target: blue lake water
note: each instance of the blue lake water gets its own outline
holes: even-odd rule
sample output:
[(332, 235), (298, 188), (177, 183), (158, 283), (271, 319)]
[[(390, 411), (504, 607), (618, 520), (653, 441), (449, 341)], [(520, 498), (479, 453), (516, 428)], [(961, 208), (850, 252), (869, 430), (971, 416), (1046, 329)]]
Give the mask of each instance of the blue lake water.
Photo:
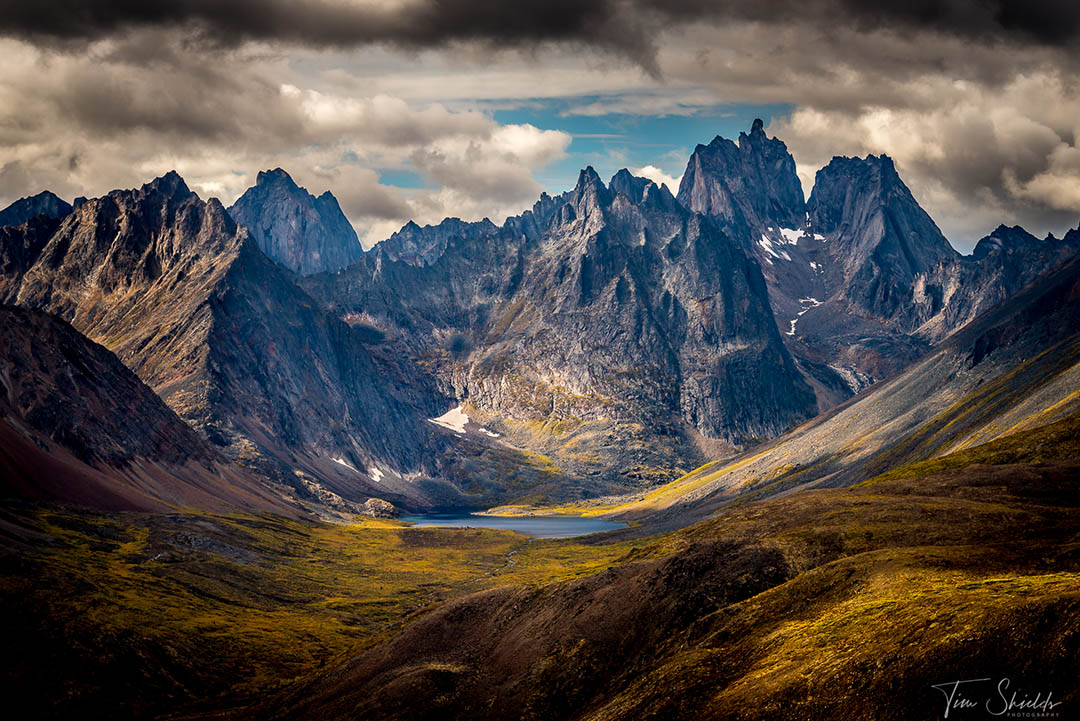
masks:
[(543, 516), (509, 517), (475, 515), (464, 513), (447, 513), (403, 516), (398, 520), (406, 521), (422, 527), (458, 527), (507, 529), (538, 538), (566, 538), (613, 530), (625, 527), (627, 523), (594, 518), (585, 518), (574, 516)]

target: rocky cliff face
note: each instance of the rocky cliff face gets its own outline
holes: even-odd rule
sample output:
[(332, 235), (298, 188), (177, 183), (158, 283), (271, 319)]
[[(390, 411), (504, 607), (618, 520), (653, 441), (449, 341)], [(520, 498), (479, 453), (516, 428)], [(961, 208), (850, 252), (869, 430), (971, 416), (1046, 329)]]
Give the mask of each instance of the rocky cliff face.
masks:
[(292, 283), (290, 275), (268, 259), (233, 221), (217, 200), (201, 201), (174, 172), (134, 191), (118, 191), (82, 204), (59, 225), (11, 295), (18, 304), (57, 313), (90, 338), (105, 345), (207, 439), (236, 459), (305, 490), (319, 484), (347, 497), (364, 499), (373, 495), (422, 503), (425, 494), (401, 476), (422, 471), (441, 441), (424, 420), (438, 414), (444, 401), (422, 374), (397, 351), (383, 347), (383, 340), (326, 315), (320, 306)]
[(750, 135), (741, 134), (738, 145), (718, 137), (708, 146), (698, 146), (687, 167), (678, 197), (692, 209), (715, 216), (732, 235), (738, 236), (761, 267), (769, 289), (770, 302), (786, 344), (816, 392), (823, 411), (871, 383), (899, 372), (953, 331), (1080, 250), (1069, 241), (1037, 241), (1023, 232), (1000, 229), (979, 245), (973, 257), (963, 258), (954, 250), (900, 178), (890, 157), (835, 158), (817, 174), (810, 200), (802, 205), (794, 162), (781, 141), (767, 138), (756, 121)]
[[(619, 452), (643, 473), (683, 455), (700, 456), (689, 437), (740, 443), (774, 435), (813, 413), (813, 394), (799, 377), (778, 335), (760, 271), (716, 222), (683, 208), (669, 192), (622, 170), (607, 187), (590, 167), (581, 173), (576, 188), (555, 199), (544, 195), (532, 210), (497, 228), (489, 223), (465, 224), (452, 220), (434, 229), (408, 228), (343, 273), (311, 279), (306, 285), (343, 315), (356, 317), (408, 340), (415, 353), (429, 359), (444, 386), (512, 438), (522, 423), (558, 424), (581, 433), (571, 439), (582, 457), (615, 459)], [(415, 248), (442, 248), (418, 263)], [(588, 427), (605, 430), (589, 437)]]
[(828, 251), (839, 271), (838, 290), (854, 312), (885, 320), (896, 320), (903, 326), (911, 327), (910, 301), (915, 280), (939, 266), (956, 262), (959, 256), (897, 175), (893, 161), (885, 155), (864, 158), (835, 158), (817, 174), (808, 209), (813, 230), (829, 239)]
[(741, 132), (737, 143), (718, 136), (708, 145), (697, 145), (681, 180), (678, 196), (679, 201), (692, 210), (723, 219), (728, 223), (748, 230), (775, 226), (787, 228), (801, 228), (805, 223), (805, 201), (794, 161), (783, 142), (764, 133), (762, 120), (754, 120), (749, 136)]
[(228, 211), (235, 221), (247, 227), (251, 236), (265, 254), (293, 272), (307, 274), (337, 270), (355, 262), (363, 252), (356, 233), (329, 190), (317, 197), (298, 187), (284, 170), (278, 169), (258, 173), (256, 185), (244, 193)]
[(51, 219), (59, 219), (71, 212), (72, 206), (49, 191), (43, 191), (36, 195), (22, 198), (0, 211), (0, 226), (19, 226), (31, 219), (40, 216), (44, 216)]
[(212, 449), (108, 350), (91, 342), (62, 320), (43, 312), (0, 305), (3, 341), (0, 345), (0, 438), (0, 479), (6, 496), (76, 503), (108, 509), (166, 510), (170, 504), (213, 510), (241, 508), (293, 513), (282, 497)]

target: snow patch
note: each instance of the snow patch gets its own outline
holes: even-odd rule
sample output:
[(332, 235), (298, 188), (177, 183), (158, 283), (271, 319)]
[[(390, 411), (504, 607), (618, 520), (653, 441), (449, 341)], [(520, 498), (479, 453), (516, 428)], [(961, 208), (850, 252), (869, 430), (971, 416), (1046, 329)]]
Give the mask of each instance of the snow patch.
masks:
[(480, 432), (492, 438), (500, 438), (501, 434), (494, 432), (484, 427), (480, 428)]
[(384, 475), (383, 471), (375, 466), (373, 466), (368, 469), (368, 473), (375, 482), (380, 482)]
[(795, 336), (796, 325), (801, 316), (814, 307), (821, 305), (821, 302), (812, 297), (809, 297), (798, 300), (803, 307), (791, 321), (790, 319), (790, 330), (785, 333), (790, 336)]
[(811, 260), (809, 264), (811, 268), (811, 269), (815, 271), (819, 271), (822, 267), (820, 265), (812, 261)]
[(342, 458), (331, 458), (332, 461), (348, 468), (355, 472), (359, 473), (359, 471), (352, 465), (348, 462)]
[(785, 228), (779, 228), (779, 232), (783, 237), (786, 243), (792, 245), (797, 245), (799, 238), (804, 237), (804, 232), (805, 231)]
[(465, 430), (465, 426), (469, 420), (468, 416), (463, 411), (463, 407), (459, 405), (458, 407), (454, 408), (440, 416), (428, 421), (453, 431), (459, 434), (464, 434)]
[(767, 235), (762, 234), (761, 238), (758, 243), (766, 252), (776, 258), (781, 258), (790, 262), (791, 258), (786, 251), (775, 249), (773, 242)]

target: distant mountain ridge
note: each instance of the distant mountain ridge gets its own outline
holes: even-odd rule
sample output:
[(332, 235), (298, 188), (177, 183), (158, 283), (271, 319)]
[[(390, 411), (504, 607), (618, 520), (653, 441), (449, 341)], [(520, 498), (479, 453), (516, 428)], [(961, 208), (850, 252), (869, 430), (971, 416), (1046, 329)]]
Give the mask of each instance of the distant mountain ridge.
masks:
[(34, 218), (41, 216), (57, 220), (67, 215), (72, 209), (72, 205), (61, 199), (50, 191), (46, 190), (35, 195), (22, 198), (0, 211), (0, 227), (9, 226), (19, 226)]
[(341, 269), (359, 259), (364, 252), (355, 231), (342, 211), (335, 197), (328, 191), (316, 197), (297, 185), (283, 169), (258, 172), (256, 185), (246, 191), (228, 210), (234, 220), (247, 228), (264, 253), (291, 271), (304, 275)]
[[(138, 188), (79, 202), (59, 218), (45, 211), (0, 231), (0, 301), (53, 312), (111, 350), (212, 446), (308, 499), (361, 503), (372, 495), (409, 508), (480, 507), (516, 498), (541, 503), (647, 491), (699, 464), (776, 437), (877, 381), (903, 370), (960, 328), (1080, 251), (1080, 230), (1039, 241), (1021, 229), (1000, 227), (965, 258), (955, 252), (904, 184), (889, 157), (837, 158), (819, 172), (810, 200), (804, 200), (791, 153), (758, 122), (735, 143), (720, 138), (694, 149), (677, 198), (665, 188), (622, 169), (606, 185), (591, 167), (582, 171), (574, 188), (555, 197), (543, 193), (531, 209), (500, 224), (447, 219), (435, 226), (408, 225), (366, 253), (330, 193), (315, 199), (280, 169), (259, 173), (257, 183), (228, 212), (215, 198), (203, 202), (174, 171)], [(464, 426), (429, 423), (459, 405)]]
[(29, 266), (7, 281), (4, 301), (56, 313), (90, 338), (108, 347), (200, 434), (231, 457), (296, 488), (302, 495), (320, 487), (361, 502), (374, 495), (400, 502), (425, 503), (431, 494), (398, 475), (418, 472), (438, 454), (440, 437), (424, 419), (438, 415), (444, 402), (410, 361), (337, 318), (328, 318), (320, 306), (292, 283), (290, 275), (267, 258), (215, 198), (203, 203), (174, 171), (136, 190), (117, 191), (82, 204), (62, 221)]
[[(770, 436), (812, 415), (815, 405), (811, 389), (799, 378), (778, 334), (759, 269), (715, 223), (682, 207), (668, 191), (623, 170), (606, 186), (591, 167), (582, 171), (574, 189), (558, 197), (542, 196), (533, 209), (498, 226), (449, 220), (436, 227), (409, 226), (345, 271), (303, 280), (304, 287), (340, 314), (360, 317), (409, 344), (416, 354), (431, 364), (442, 387), (477, 411), (490, 426), (584, 472), (601, 474), (607, 459), (629, 452), (643, 480), (683, 457), (699, 457), (695, 437), (739, 443)], [(540, 437), (524, 438), (525, 423), (560, 424), (540, 431)], [(576, 455), (562, 452), (568, 446), (579, 449)]]

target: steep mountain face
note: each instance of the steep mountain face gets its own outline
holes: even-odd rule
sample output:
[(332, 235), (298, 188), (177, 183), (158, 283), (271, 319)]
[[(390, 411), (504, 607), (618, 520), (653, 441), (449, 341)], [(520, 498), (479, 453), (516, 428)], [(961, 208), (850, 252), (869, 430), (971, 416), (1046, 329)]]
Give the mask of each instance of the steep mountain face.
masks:
[(40, 216), (44, 216), (51, 219), (59, 219), (71, 212), (72, 206), (49, 191), (43, 191), (36, 195), (22, 198), (0, 211), (0, 226), (19, 226), (31, 219)]
[(891, 158), (871, 155), (866, 158), (835, 158), (817, 174), (808, 209), (812, 228), (829, 240), (828, 250), (840, 273), (842, 295), (852, 310), (885, 320), (899, 319), (903, 327), (915, 278), (942, 264), (955, 262), (959, 257), (898, 176)]
[(0, 226), (0, 302), (12, 302), (26, 272), (36, 261), (42, 250), (60, 224), (60, 220), (40, 214), (18, 226)]
[(0, 305), (3, 341), (0, 345), (0, 380), (4, 393), (0, 395), (0, 462), (3, 496), (82, 504), (108, 510), (166, 510), (173, 505), (208, 510), (269, 510), (291, 515), (297, 512), (282, 497), (212, 449), (109, 351), (85, 338), (64, 321), (43, 312)]
[(317, 197), (297, 185), (285, 171), (279, 168), (258, 173), (256, 185), (246, 191), (229, 209), (229, 213), (236, 222), (248, 228), (251, 236), (266, 255), (292, 271), (304, 275), (343, 268), (361, 257), (363, 250), (355, 231), (342, 211), (335, 197), (328, 191)]
[(62, 222), (10, 295), (18, 304), (57, 313), (90, 338), (105, 345), (206, 438), (238, 459), (295, 486), (302, 493), (323, 487), (354, 501), (376, 496), (417, 505), (429, 502), (431, 493), (403, 476), (422, 472), (443, 441), (424, 419), (442, 412), (445, 401), (410, 361), (381, 337), (326, 316), (322, 308), (292, 283), (290, 275), (268, 259), (233, 221), (217, 200), (201, 201), (174, 172), (135, 191), (118, 191), (82, 204)]
[[(437, 228), (408, 227), (341, 274), (311, 278), (305, 285), (344, 316), (361, 319), (404, 339), (434, 367), (444, 386), (499, 432), (543, 452), (553, 448), (540, 438), (522, 438), (521, 423), (556, 423), (572, 435), (559, 442), (577, 447), (577, 459), (630, 457), (640, 476), (675, 461), (680, 454), (700, 456), (693, 439), (714, 438), (737, 444), (774, 435), (813, 413), (813, 394), (799, 377), (778, 335), (759, 269), (714, 221), (684, 209), (666, 190), (621, 170), (606, 187), (591, 168), (582, 172), (575, 189), (555, 199), (544, 195), (532, 210), (503, 225), (450, 221)], [(595, 474), (608, 464), (585, 461)], [(556, 462), (574, 463), (575, 459), (557, 453)]]
[(1070, 257), (1080, 247), (1068, 241), (1036, 241), (1020, 231), (995, 231), (969, 259), (961, 256), (952, 248), (900, 178), (890, 157), (835, 158), (818, 173), (810, 200), (802, 205), (794, 162), (781, 141), (767, 138), (757, 121), (749, 136), (741, 134), (738, 145), (719, 138), (694, 150), (678, 195), (692, 209), (713, 215), (743, 242), (760, 264), (768, 284), (771, 303), (785, 341), (803, 373), (814, 386), (822, 411), (867, 385), (899, 372), (953, 331)]

